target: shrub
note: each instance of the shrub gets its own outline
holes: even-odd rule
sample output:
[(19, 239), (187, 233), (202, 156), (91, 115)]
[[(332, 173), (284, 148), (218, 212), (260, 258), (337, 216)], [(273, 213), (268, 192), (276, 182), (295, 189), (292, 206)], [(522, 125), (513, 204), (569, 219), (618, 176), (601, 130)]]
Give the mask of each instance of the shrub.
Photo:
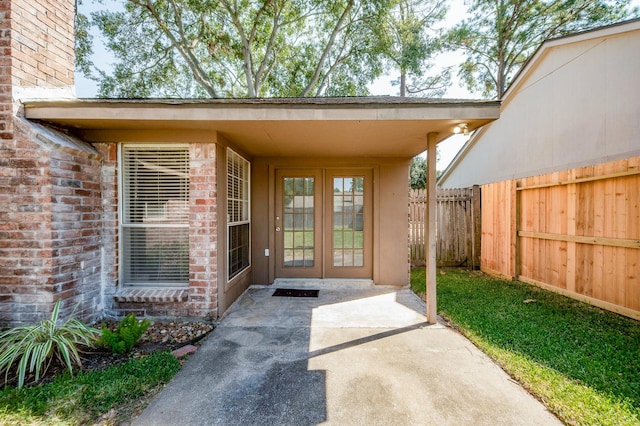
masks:
[(101, 344), (112, 351), (115, 354), (125, 354), (131, 351), (133, 347), (150, 325), (152, 323), (148, 320), (138, 321), (134, 315), (130, 314), (121, 321), (113, 332), (108, 329), (104, 324), (102, 327), (102, 333)]
[(21, 326), (10, 329), (0, 334), (0, 372), (5, 371), (5, 385), (9, 380), (9, 373), (17, 360), (18, 388), (23, 387), (27, 371), (35, 374), (35, 381), (39, 380), (46, 371), (54, 357), (64, 364), (69, 372), (73, 375), (73, 365), (82, 366), (81, 358), (78, 352), (78, 345), (92, 346), (99, 336), (99, 330), (89, 327), (77, 319), (71, 318), (61, 325), (57, 325), (60, 306), (60, 300), (55, 305), (50, 320), (42, 320), (39, 324), (31, 326)]

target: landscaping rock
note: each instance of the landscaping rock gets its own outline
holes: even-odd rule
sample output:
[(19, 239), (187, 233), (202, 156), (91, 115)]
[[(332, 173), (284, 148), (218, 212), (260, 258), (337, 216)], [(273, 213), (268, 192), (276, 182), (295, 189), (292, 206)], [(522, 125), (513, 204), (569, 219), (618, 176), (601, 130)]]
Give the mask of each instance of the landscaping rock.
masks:
[(173, 351), (172, 350), (172, 355), (176, 358), (178, 359), (182, 357), (196, 352), (198, 348), (196, 346), (192, 345), (187, 345), (180, 348)]

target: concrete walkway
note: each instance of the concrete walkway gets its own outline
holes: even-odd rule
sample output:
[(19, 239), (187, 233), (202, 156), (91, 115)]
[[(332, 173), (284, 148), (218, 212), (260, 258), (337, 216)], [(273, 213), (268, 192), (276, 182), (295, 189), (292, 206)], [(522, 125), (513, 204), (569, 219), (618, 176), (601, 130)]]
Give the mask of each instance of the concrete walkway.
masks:
[(238, 301), (183, 368), (134, 423), (138, 425), (416, 425), (560, 425), (559, 421), (467, 340), (456, 332), (441, 325), (427, 325), (423, 316), (424, 304), (407, 289), (375, 288), (369, 285), (298, 282), (279, 282), (280, 287), (320, 287), (319, 298), (271, 297), (275, 287), (249, 289)]

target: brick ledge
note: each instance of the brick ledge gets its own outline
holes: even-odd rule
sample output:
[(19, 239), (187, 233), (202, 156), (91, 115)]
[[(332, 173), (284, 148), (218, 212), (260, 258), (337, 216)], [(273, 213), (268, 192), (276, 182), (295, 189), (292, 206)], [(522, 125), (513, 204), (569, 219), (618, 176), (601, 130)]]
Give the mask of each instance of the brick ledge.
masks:
[(113, 296), (115, 301), (121, 302), (147, 303), (152, 302), (158, 303), (177, 302), (186, 302), (188, 299), (188, 289), (178, 288), (125, 288), (120, 290)]

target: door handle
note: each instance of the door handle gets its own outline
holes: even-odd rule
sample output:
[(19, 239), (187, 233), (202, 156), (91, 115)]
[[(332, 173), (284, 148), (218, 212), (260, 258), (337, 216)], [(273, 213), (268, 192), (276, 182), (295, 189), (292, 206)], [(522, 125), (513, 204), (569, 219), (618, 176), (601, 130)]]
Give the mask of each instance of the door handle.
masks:
[(275, 232), (280, 232), (281, 230), (282, 229), (278, 226), (276, 226), (275, 230), (277, 231)]

